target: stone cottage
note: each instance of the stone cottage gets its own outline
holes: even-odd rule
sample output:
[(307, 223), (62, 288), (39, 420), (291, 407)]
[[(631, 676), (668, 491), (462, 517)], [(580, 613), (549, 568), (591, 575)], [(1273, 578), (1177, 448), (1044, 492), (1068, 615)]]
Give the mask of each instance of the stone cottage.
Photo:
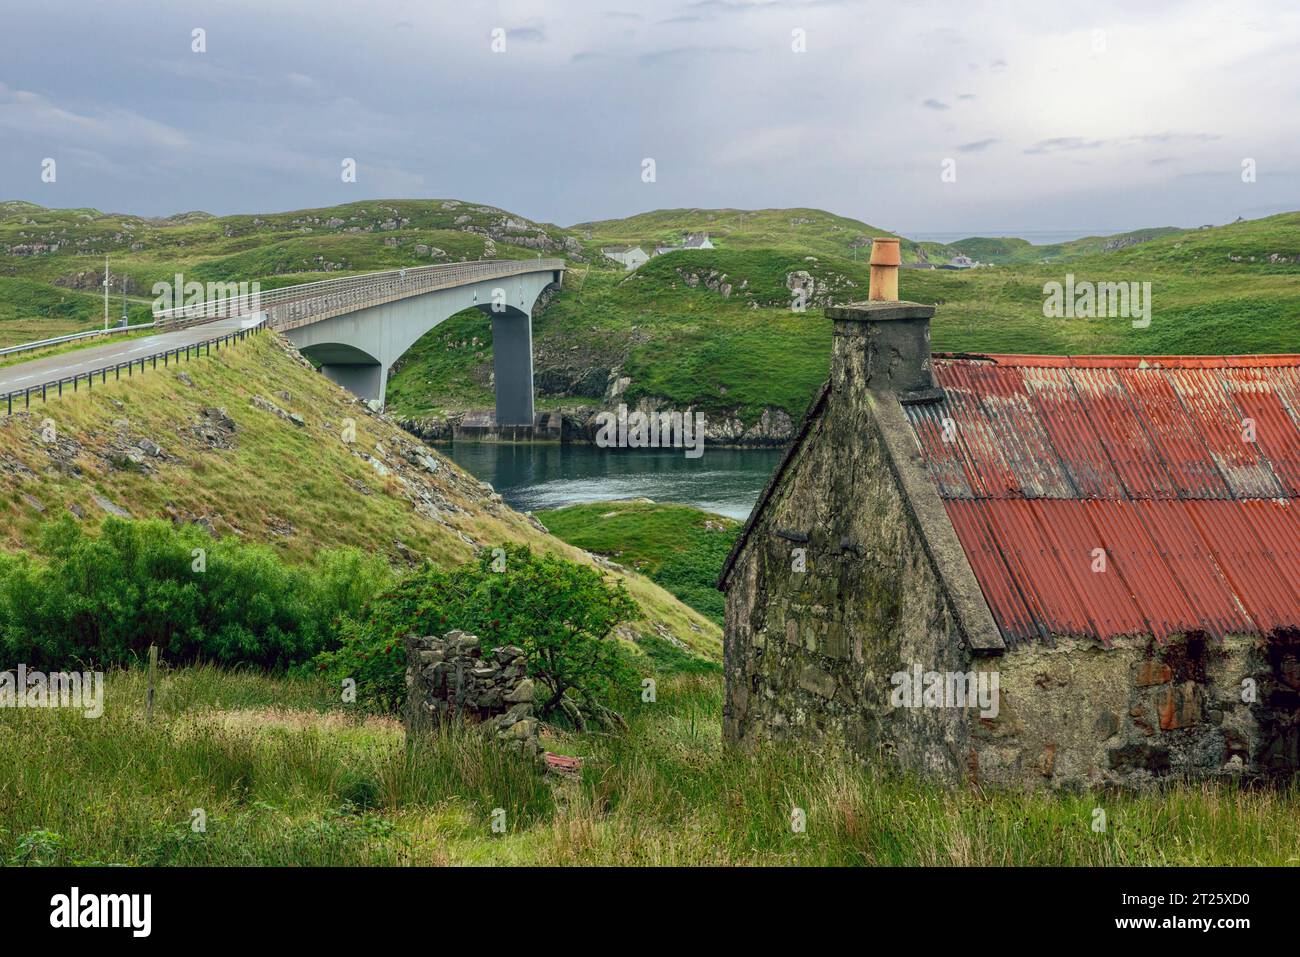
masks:
[(1289, 776), (1300, 756), (1300, 356), (1186, 357), (1079, 357), (930, 354), (931, 306), (896, 301), (897, 257), (878, 240), (873, 249), (871, 302), (827, 309), (835, 326), (829, 376), (751, 515), (719, 578), (726, 603), (724, 735), (735, 744), (827, 735), (936, 779), (1018, 787), (1148, 786), (1172, 778)]

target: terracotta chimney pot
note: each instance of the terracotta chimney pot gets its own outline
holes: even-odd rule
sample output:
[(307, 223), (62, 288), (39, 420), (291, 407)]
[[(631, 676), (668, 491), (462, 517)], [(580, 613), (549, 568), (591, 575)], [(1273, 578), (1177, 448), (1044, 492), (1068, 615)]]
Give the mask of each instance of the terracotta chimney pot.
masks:
[(897, 238), (880, 237), (873, 239), (870, 263), (869, 301), (898, 301), (898, 271), (901, 260), (899, 242)]

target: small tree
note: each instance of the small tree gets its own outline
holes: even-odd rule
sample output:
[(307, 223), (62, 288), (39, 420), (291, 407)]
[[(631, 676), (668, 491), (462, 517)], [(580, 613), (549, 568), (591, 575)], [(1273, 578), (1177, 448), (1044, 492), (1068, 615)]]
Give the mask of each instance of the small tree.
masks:
[(613, 633), (617, 625), (639, 613), (621, 582), (611, 583), (597, 570), (550, 554), (535, 554), (526, 546), (508, 545), (500, 549), (484, 549), (474, 561), (446, 572), (428, 565), (367, 605), (359, 618), (344, 625), (340, 649), (318, 656), (318, 667), (338, 677), (356, 677), (383, 708), (396, 709), (404, 689), (405, 658), (402, 639), (406, 634), (439, 635), (456, 628), (477, 635), (484, 648), (514, 644), (525, 651), (529, 675), (544, 686), (545, 695), (536, 702), (543, 717), (554, 711), (568, 693), (587, 706), (613, 705), (633, 689), (633, 672)]
[(539, 705), (542, 715), (551, 713), (569, 690), (592, 702), (615, 700), (629, 685), (631, 672), (613, 634), (615, 627), (638, 612), (621, 581), (611, 586), (597, 570), (548, 554), (534, 555), (528, 547), (508, 546), (502, 555), (487, 551), (479, 555), (480, 587), (483, 613), (490, 618), (491, 645), (511, 644), (524, 648), (529, 664), (529, 673), (547, 686), (550, 695)]

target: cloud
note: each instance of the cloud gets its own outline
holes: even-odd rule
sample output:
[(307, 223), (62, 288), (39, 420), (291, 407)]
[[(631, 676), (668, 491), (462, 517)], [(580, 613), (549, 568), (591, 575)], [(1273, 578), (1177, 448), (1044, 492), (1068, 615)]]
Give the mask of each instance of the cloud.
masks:
[(1039, 154), (1057, 152), (1070, 152), (1108, 147), (1124, 148), (1141, 145), (1158, 145), (1163, 146), (1208, 143), (1221, 139), (1220, 135), (1205, 133), (1183, 134), (1165, 132), (1157, 134), (1144, 134), (1102, 139), (1089, 139), (1081, 137), (1059, 137), (1042, 140), (1025, 149), (1025, 154)]
[(37, 134), (56, 141), (70, 141), (82, 146), (90, 144), (133, 144), (139, 147), (154, 147), (170, 150), (183, 150), (190, 146), (190, 138), (180, 130), (127, 109), (117, 107), (101, 109), (94, 115), (78, 113), (61, 107), (45, 96), (30, 91), (14, 90), (0, 83), (0, 128)]
[(546, 35), (543, 29), (539, 27), (534, 27), (526, 26), (524, 27), (518, 27), (508, 28), (506, 32), (509, 40), (514, 40), (522, 42), (542, 42), (546, 40)]
[(1055, 137), (1039, 141), (1022, 151), (1027, 154), (1040, 154), (1054, 152), (1069, 152), (1096, 149), (1106, 145), (1106, 140), (1089, 140), (1079, 137)]
[[(667, 207), (818, 207), (903, 230), (1055, 229), (1232, 220), (1246, 200), (1260, 209), (1294, 199), (1294, 119), (1300, 112), (1300, 86), (1293, 69), (1300, 43), (1300, 10), (1271, 0), (1240, 0), (1228, 17), (1216, 0), (1180, 0), (1180, 6), (1097, 0), (1087, 10), (1065, 11), (1034, 5), (899, 3), (877, 18), (871, 4), (834, 0), (602, 0), (440, 4), (369, 0), (365, 16), (343, 0), (283, 0), (285, 8), (246, 3), (205, 6), (209, 53), (191, 54), (188, 23), (144, 13), (165, 0), (145, 0), (125, 11), (98, 3), (69, 18), (57, 4), (10, 4), (5, 10), (0, 100), (0, 184), (32, 182), (30, 157), (60, 157), (57, 202), (151, 214), (199, 207), (216, 213), (316, 207), (388, 194), (478, 199), (543, 221), (578, 222)], [(963, 174), (960, 188), (939, 182), (936, 157), (959, 156), (988, 175)], [(1239, 181), (1240, 157), (1257, 156), (1266, 174), (1247, 189)], [(487, 31), (504, 25), (516, 56), (493, 56)], [(349, 155), (362, 165), (358, 184), (341, 184), (338, 161)], [(639, 163), (648, 155), (658, 160), (658, 182), (642, 183)], [(1094, 56), (1090, 37), (1098, 24), (1107, 30), (1107, 53)], [(807, 30), (808, 53), (791, 49), (793, 27)], [(1184, 170), (1211, 171), (1204, 180), (1182, 176)]]
[(711, 56), (726, 56), (740, 54), (755, 53), (754, 49), (731, 46), (685, 46), (649, 52), (641, 55), (636, 59), (643, 64), (655, 64), (669, 61), (690, 60), (703, 58)]

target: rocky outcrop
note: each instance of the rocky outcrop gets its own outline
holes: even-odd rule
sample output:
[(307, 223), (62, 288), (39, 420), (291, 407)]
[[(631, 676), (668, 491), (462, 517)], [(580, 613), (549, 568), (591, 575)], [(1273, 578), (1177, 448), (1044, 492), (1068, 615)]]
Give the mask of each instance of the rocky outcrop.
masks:
[[(788, 443), (794, 435), (795, 423), (786, 410), (776, 407), (766, 407), (756, 421), (748, 424), (736, 415), (704, 415), (705, 439), (707, 444), (741, 447), (780, 447)], [(611, 409), (604, 406), (583, 406), (563, 410), (562, 442), (594, 443), (602, 425), (597, 416)], [(678, 410), (665, 400), (646, 398), (629, 405), (629, 410), (647, 413)], [(694, 415), (696, 409), (689, 407), (680, 410), (685, 415)], [(615, 395), (611, 404), (618, 404)]]
[[(53, 281), (54, 286), (85, 291), (102, 292), (104, 275), (102, 270), (86, 270), (71, 273), (57, 278)], [(139, 285), (129, 276), (112, 275), (112, 291), (121, 296), (123, 282), (125, 285), (125, 290), (128, 295), (135, 295), (141, 292)]]
[(543, 754), (539, 733), (539, 722), (534, 713), (534, 681), (527, 676), (524, 650), (513, 646), (496, 647), (485, 653), (477, 637), (456, 629), (443, 636), (407, 637), (407, 695), (404, 719), (408, 737), (433, 732), (458, 719), (479, 725), (505, 747), (536, 760)]
[[(807, 269), (798, 269), (787, 274), (785, 284), (790, 293), (791, 301), (800, 299), (804, 307), (823, 307), (852, 297), (852, 293), (856, 285), (853, 281), (838, 273), (823, 271), (823, 275), (817, 277)], [(817, 257), (807, 257), (815, 266)]]
[(436, 416), (408, 419), (398, 419), (399, 424), (402, 428), (413, 435), (427, 442), (449, 442), (453, 440), (456, 428), (464, 417), (464, 413), (453, 413), (442, 417)]
[[(731, 296), (733, 289), (733, 283), (729, 282), (727, 274), (712, 269), (695, 271), (679, 268), (676, 271), (688, 287), (695, 288), (701, 286), (726, 298)], [(745, 285), (749, 284), (745, 280)]]

